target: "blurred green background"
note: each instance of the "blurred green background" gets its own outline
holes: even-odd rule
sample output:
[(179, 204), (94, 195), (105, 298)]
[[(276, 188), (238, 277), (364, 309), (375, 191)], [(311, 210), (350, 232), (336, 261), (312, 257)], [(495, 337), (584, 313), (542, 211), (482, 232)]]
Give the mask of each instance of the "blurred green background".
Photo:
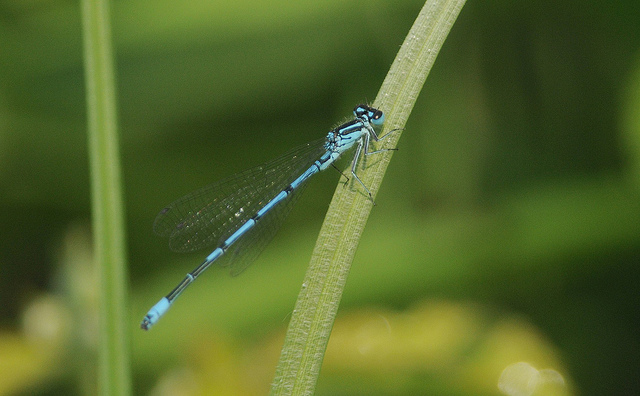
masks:
[[(563, 380), (542, 381), (532, 394), (640, 395), (639, 369), (640, 155), (640, 10), (636, 0), (611, 3), (596, 1), (468, 2), (436, 61), (395, 153), (356, 256), (318, 383), (318, 395), (498, 395), (502, 370), (519, 361), (556, 372)], [(372, 101), (398, 49), (423, 3), (419, 1), (197, 1), (114, 1), (112, 9), (130, 265), (132, 360), (135, 395), (266, 394), (282, 340), (322, 219), (339, 176), (331, 170), (313, 180), (277, 238), (251, 268), (235, 279), (216, 269), (202, 277), (150, 333), (139, 330), (138, 323), (149, 308), (209, 253), (177, 255), (150, 231), (155, 215), (164, 205), (194, 189), (274, 157), (291, 148), (321, 136), (348, 116), (355, 103)], [(90, 208), (80, 13), (76, 1), (0, 1), (0, 390), (1, 395), (66, 395), (95, 393), (96, 331), (96, 287), (91, 263)]]

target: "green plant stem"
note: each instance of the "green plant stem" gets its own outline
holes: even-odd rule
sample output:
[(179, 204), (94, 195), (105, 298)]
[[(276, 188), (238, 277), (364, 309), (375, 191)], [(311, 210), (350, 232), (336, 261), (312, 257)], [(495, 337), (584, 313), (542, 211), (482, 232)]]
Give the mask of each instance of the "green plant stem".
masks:
[(99, 276), (99, 333), (98, 392), (102, 395), (129, 395), (131, 390), (128, 332), (126, 328), (127, 294), (124, 219), (124, 213), (121, 189), (121, 174), (118, 141), (114, 75), (108, 4), (108, 0), (82, 0), (82, 7), (86, 91), (87, 99), (88, 133), (92, 204), (92, 223), (95, 258)]
[[(306, 395), (314, 393), (324, 355), (349, 271), (360, 238), (372, 207), (372, 202), (356, 188), (344, 188), (341, 184), (336, 190), (315, 247), (289, 326), (271, 390), (272, 395)], [(442, 45), (466, 0), (428, 0), (416, 20), (405, 40), (373, 104), (387, 113), (386, 131), (403, 128)], [(359, 172), (360, 177), (375, 197), (393, 152), (389, 152)], [(384, 147), (395, 147), (402, 131), (397, 131), (384, 141)]]

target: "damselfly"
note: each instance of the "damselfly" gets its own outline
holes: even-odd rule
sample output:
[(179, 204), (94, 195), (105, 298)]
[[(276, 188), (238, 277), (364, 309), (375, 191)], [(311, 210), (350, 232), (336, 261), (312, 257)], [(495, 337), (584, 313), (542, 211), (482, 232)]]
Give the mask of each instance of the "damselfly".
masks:
[(301, 146), (268, 163), (245, 171), (191, 193), (167, 206), (158, 215), (154, 224), (154, 231), (161, 236), (168, 237), (170, 248), (175, 251), (188, 252), (215, 245), (215, 249), (167, 295), (150, 309), (141, 323), (141, 328), (148, 330), (165, 314), (175, 300), (192, 282), (215, 262), (220, 261), (223, 266), (228, 266), (232, 275), (237, 275), (249, 266), (275, 234), (308, 179), (315, 174), (328, 168), (344, 153), (355, 146), (355, 153), (351, 167), (351, 174), (372, 200), (371, 192), (356, 174), (357, 164), (362, 154), (367, 155), (394, 149), (369, 150), (371, 142), (381, 140), (389, 134), (379, 137), (376, 131), (381, 128), (385, 118), (382, 111), (365, 105), (357, 105), (354, 110), (354, 119), (331, 130), (325, 138)]

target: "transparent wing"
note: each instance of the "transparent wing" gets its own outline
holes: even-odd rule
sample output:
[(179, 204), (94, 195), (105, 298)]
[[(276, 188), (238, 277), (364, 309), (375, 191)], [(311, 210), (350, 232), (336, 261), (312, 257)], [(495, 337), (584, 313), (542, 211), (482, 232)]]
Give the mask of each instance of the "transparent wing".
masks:
[(290, 193), (286, 200), (277, 205), (266, 215), (258, 221), (255, 227), (249, 231), (233, 245), (229, 249), (220, 261), (220, 265), (224, 267), (228, 267), (231, 275), (236, 276), (245, 270), (255, 260), (271, 241), (290, 212), (306, 185), (306, 183)]
[[(179, 199), (163, 209), (157, 216), (154, 223), (154, 230), (158, 235), (169, 238), (169, 245), (172, 250), (180, 252), (190, 252), (222, 243), (261, 208), (294, 180), (325, 152), (323, 138), (296, 148), (271, 161), (195, 191)], [(228, 266), (251, 244), (256, 244), (259, 251), (246, 257), (256, 256), (271, 239), (290, 210), (293, 202), (291, 195), (286, 201), (276, 206), (246, 235), (233, 245), (228, 253), (232, 253), (226, 262)]]

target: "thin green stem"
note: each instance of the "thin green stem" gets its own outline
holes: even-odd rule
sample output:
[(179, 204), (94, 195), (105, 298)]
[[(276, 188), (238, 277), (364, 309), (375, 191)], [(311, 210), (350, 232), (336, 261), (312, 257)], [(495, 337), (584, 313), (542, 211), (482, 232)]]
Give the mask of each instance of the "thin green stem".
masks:
[[(289, 326), (271, 390), (272, 395), (306, 395), (314, 393), (325, 351), (353, 258), (373, 203), (356, 188), (344, 188), (340, 185), (335, 193), (316, 244)], [(408, 118), (437, 55), (466, 0), (428, 0), (413, 25), (392, 65), (373, 105), (387, 113), (386, 131), (403, 128)], [(380, 155), (381, 159), (358, 173), (375, 197), (393, 152)], [(384, 147), (395, 147), (402, 131), (398, 131), (390, 136)]]
[(92, 206), (92, 218), (95, 258), (98, 267), (100, 300), (99, 307), (99, 363), (98, 392), (102, 395), (128, 395), (131, 391), (129, 352), (129, 333), (126, 328), (127, 296), (124, 214), (121, 186), (121, 175), (118, 142), (114, 75), (108, 0), (82, 0), (82, 11), (88, 126), (88, 143), (90, 163)]

